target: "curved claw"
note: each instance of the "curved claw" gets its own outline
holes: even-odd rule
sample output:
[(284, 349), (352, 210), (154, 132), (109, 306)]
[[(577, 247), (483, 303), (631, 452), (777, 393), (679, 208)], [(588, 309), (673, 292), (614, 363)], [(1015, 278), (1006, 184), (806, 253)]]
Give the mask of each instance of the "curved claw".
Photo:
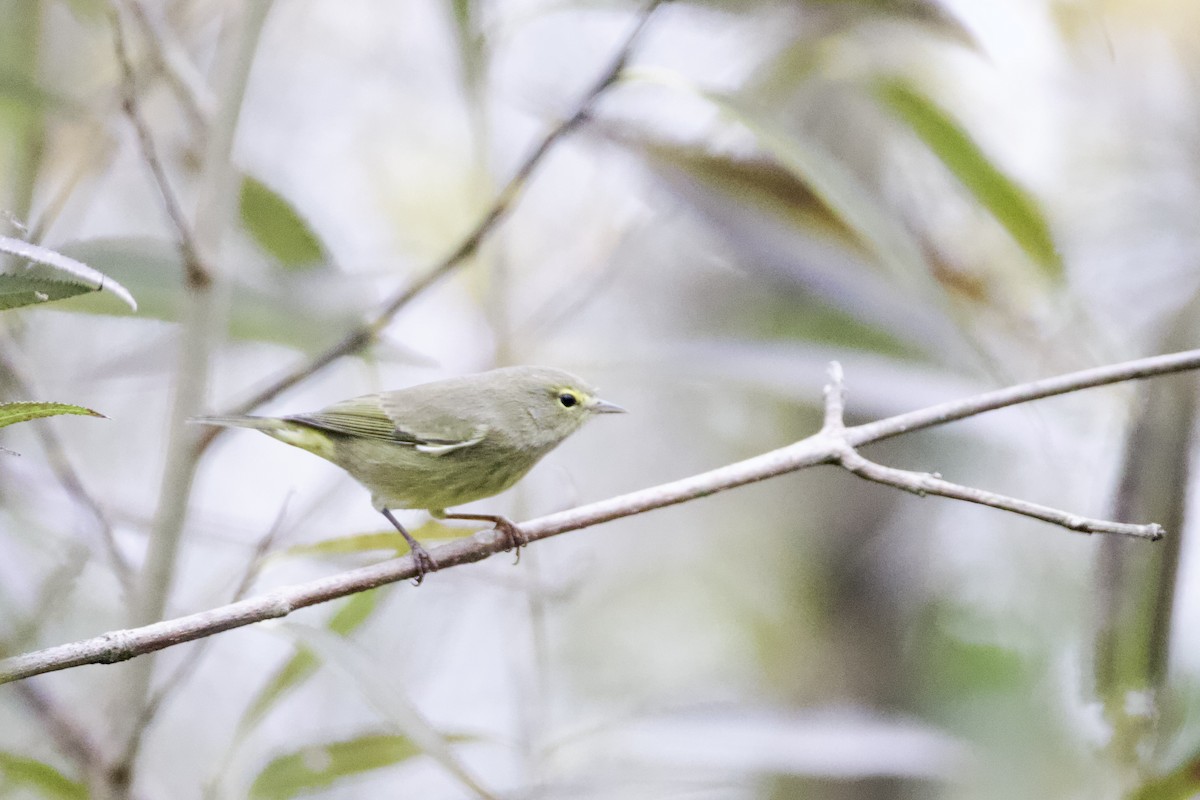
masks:
[(514, 565), (519, 563), (521, 548), (529, 543), (528, 539), (519, 527), (504, 517), (496, 517), (494, 521), (494, 529), (504, 537), (506, 545), (505, 552), (512, 550), (515, 554)]
[(415, 587), (421, 585), (426, 574), (437, 571), (438, 567), (436, 563), (423, 546), (417, 544), (410, 548), (413, 561), (417, 571), (417, 574), (412, 583)]

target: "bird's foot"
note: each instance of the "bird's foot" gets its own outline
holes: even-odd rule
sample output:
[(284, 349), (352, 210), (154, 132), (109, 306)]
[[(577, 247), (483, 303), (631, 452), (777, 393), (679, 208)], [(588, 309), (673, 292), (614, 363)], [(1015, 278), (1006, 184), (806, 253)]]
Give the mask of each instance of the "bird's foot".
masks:
[(440, 518), (490, 522), (494, 526), (494, 530), (501, 535), (505, 542), (504, 552), (514, 551), (516, 556), (514, 564), (519, 563), (521, 549), (529, 543), (529, 539), (517, 525), (506, 517), (499, 515), (469, 514), (457, 514), (443, 513)]
[(514, 565), (518, 564), (520, 560), (521, 548), (528, 545), (529, 541), (526, 535), (516, 524), (504, 517), (498, 515), (494, 522), (494, 529), (504, 537), (506, 545), (505, 552), (514, 551)]
[(427, 573), (438, 571), (438, 566), (427, 550), (414, 539), (410, 541), (410, 554), (412, 557), (417, 574), (415, 578), (412, 582), (414, 586), (419, 586)]
[(415, 567), (416, 575), (412, 582), (414, 586), (419, 586), (427, 573), (437, 571), (438, 565), (427, 551), (399, 522), (387, 508), (381, 508), (381, 512), (403, 536), (410, 548), (410, 553)]

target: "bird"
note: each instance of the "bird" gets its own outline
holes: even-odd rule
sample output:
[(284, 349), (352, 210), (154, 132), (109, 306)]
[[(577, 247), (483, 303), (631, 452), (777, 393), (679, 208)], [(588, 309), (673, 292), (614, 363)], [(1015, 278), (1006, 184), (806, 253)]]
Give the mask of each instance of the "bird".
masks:
[(342, 468), (370, 492), (373, 506), (401, 533), (410, 547), (416, 570), (415, 584), (437, 568), (436, 562), (394, 516), (391, 509), (425, 509), (436, 518), (490, 522), (505, 538), (509, 548), (518, 551), (527, 542), (517, 526), (502, 515), (450, 513), (448, 508), (493, 496), (515, 485), (535, 464), (595, 415), (625, 413), (626, 409), (600, 398), (592, 385), (564, 370), (541, 366), (513, 366), (343, 400), (317, 411), (276, 417), (242, 415), (194, 417), (190, 421), (201, 424), (252, 429), (319, 456)]

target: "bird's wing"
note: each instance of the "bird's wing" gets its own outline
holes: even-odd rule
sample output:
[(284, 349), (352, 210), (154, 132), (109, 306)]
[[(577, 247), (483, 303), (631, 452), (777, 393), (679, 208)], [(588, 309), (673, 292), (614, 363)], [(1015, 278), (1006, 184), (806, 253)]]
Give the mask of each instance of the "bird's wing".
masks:
[(477, 444), (487, 434), (487, 427), (444, 413), (431, 413), (427, 407), (406, 408), (405, 420), (399, 422), (386, 406), (390, 405), (379, 395), (368, 395), (339, 402), (319, 411), (292, 416), (287, 418), (329, 432), (359, 437), (379, 439), (412, 446), (419, 451), (437, 455)]

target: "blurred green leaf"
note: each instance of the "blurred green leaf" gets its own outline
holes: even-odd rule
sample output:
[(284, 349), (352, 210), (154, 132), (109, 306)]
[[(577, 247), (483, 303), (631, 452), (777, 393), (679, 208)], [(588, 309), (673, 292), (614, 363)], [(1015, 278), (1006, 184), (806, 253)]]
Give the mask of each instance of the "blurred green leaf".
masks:
[(93, 291), (107, 291), (121, 300), (133, 311), (137, 311), (138, 305), (127, 289), (114, 279), (75, 258), (39, 245), (5, 236), (0, 236), (0, 252), (5, 252), (27, 261), (32, 262), (66, 275)]
[(948, 327), (934, 310), (917, 306), (895, 307), (895, 286), (875, 268), (875, 248), (800, 177), (773, 158), (736, 156), (665, 141), (621, 130), (607, 130), (606, 135), (643, 159), (649, 169), (661, 178), (674, 194), (706, 219), (706, 227), (732, 242), (738, 265), (764, 279), (751, 283), (739, 282), (737, 293), (719, 292), (688, 298), (701, 306), (705, 317), (724, 329), (740, 329), (752, 335), (790, 338), (909, 357), (926, 351), (943, 339)]
[(933, 31), (950, 37), (970, 46), (976, 45), (974, 38), (957, 17), (950, 13), (939, 0), (808, 0), (823, 5), (837, 5), (859, 10), (861, 13), (892, 18), (925, 26)]
[[(341, 555), (380, 551), (389, 551), (402, 554), (409, 552), (409, 546), (403, 536), (396, 531), (390, 530), (333, 538), (310, 543), (299, 544), (277, 552), (273, 557)], [(450, 540), (472, 535), (476, 530), (446, 525), (433, 520), (411, 531), (412, 535), (420, 541), (435, 540)]]
[(63, 299), (97, 291), (95, 287), (82, 283), (57, 280), (31, 274), (0, 273), (0, 310), (5, 310)]
[(297, 751), (273, 759), (256, 777), (248, 795), (256, 800), (284, 800), (331, 786), (340, 779), (393, 765), (423, 753), (408, 737), (394, 734), (367, 734), (349, 740), (309, 746)]
[(486, 59), (484, 48), (485, 42), (480, 29), (478, 0), (450, 0), (455, 25), (454, 30), (459, 51), (459, 59), (462, 66), (464, 88), (473, 103), (477, 103), (482, 86)]
[(0, 771), (10, 784), (30, 789), (47, 798), (60, 798), (64, 800), (87, 800), (89, 794), (84, 784), (64, 776), (57, 768), (35, 759), (0, 751)]
[(425, 754), (436, 761), (451, 775), (481, 798), (495, 799), (462, 761), (450, 745), (461, 737), (447, 735), (434, 727), (414, 705), (405, 692), (397, 690), (394, 670), (368, 655), (363, 648), (327, 629), (285, 622), (274, 629), (289, 635), (313, 650), (327, 666), (336, 672), (345, 684), (354, 688), (395, 730), (409, 739)]
[[(836, 16), (824, 14), (816, 22), (820, 35), (831, 35), (860, 24), (880, 19), (909, 23), (969, 46), (976, 46), (975, 39), (962, 23), (937, 0), (806, 0), (794, 5), (818, 7), (822, 10), (837, 11)], [(744, 15), (755, 7), (774, 7), (779, 5), (772, 0), (760, 0), (756, 3), (745, 0), (686, 0), (690, 4), (721, 8), (727, 11)], [(814, 45), (811, 38), (806, 43), (811, 49)]]
[(1200, 754), (1193, 754), (1190, 758), (1168, 774), (1149, 780), (1136, 790), (1128, 795), (1128, 800), (1188, 800), (1200, 794)]
[(749, 207), (753, 212), (777, 217), (812, 234), (833, 240), (864, 254), (867, 249), (860, 237), (803, 181), (775, 161), (763, 158), (750, 158), (711, 153), (697, 147), (658, 141), (643, 137), (613, 134), (624, 145), (639, 152), (657, 172), (685, 177), (713, 193), (733, 199), (740, 205)]
[(940, 291), (933, 279), (919, 242), (897, 217), (878, 200), (853, 174), (847, 166), (815, 142), (800, 135), (781, 131), (731, 98), (713, 93), (700, 92), (706, 98), (752, 133), (760, 147), (798, 180), (804, 183), (873, 253), (877, 261), (900, 283), (915, 287), (926, 294), (940, 297)]
[(14, 402), (0, 404), (0, 428), (16, 423), (34, 419), (60, 415), (78, 415), (98, 417), (104, 418), (104, 415), (90, 409), (74, 405), (49, 402)]
[(0, 73), (0, 110), (10, 106), (16, 111), (38, 112), (54, 110), (64, 113), (74, 113), (78, 111), (64, 97), (53, 94), (40, 85), (30, 82), (27, 76), (3, 70)]
[[(330, 292), (309, 291), (300, 296), (281, 285), (290, 282), (278, 281), (279, 286), (268, 292), (237, 282), (231, 293), (229, 331), (231, 336), (243, 340), (272, 342), (310, 352), (326, 347), (358, 321), (358, 315), (344, 308), (345, 303), (332, 301)], [(134, 288), (141, 301), (141, 315), (172, 322), (179, 320), (185, 298), (182, 262), (176, 247), (171, 242), (147, 238), (103, 238), (78, 242), (64, 247), (64, 251), (95, 264)], [(102, 314), (125, 314), (125, 310), (99, 296), (90, 295), (64, 301), (57, 307), (63, 310)]]
[(1032, 680), (1036, 680), (1037, 667), (1026, 654), (989, 642), (974, 639), (969, 635), (976, 629), (988, 630), (987, 623), (975, 616), (970, 610), (947, 603), (937, 603), (927, 607), (918, 627), (921, 637), (922, 667), (927, 683), (943, 701), (958, 698), (977, 698), (981, 695), (1009, 696), (1023, 692)]
[(1063, 278), (1063, 265), (1048, 224), (1036, 201), (993, 163), (964, 129), (930, 99), (906, 81), (894, 78), (877, 82), (874, 90), (883, 104), (905, 122), (967, 189), (1000, 223), (1048, 277), (1058, 280)]
[(240, 213), (244, 226), (261, 248), (272, 256), (283, 266), (292, 269), (308, 269), (321, 265), (326, 259), (325, 251), (319, 239), (292, 204), (276, 192), (252, 177), (247, 176), (243, 178), (240, 198)]
[[(309, 649), (301, 644), (296, 652), (268, 681), (255, 697), (239, 722), (238, 731), (239, 738), (253, 729), (280, 700), (314, 673), (319, 665), (316, 655)], [(331, 631), (342, 636), (348, 635), (367, 621), (378, 606), (381, 595), (380, 588), (352, 595), (330, 618), (326, 626)]]

